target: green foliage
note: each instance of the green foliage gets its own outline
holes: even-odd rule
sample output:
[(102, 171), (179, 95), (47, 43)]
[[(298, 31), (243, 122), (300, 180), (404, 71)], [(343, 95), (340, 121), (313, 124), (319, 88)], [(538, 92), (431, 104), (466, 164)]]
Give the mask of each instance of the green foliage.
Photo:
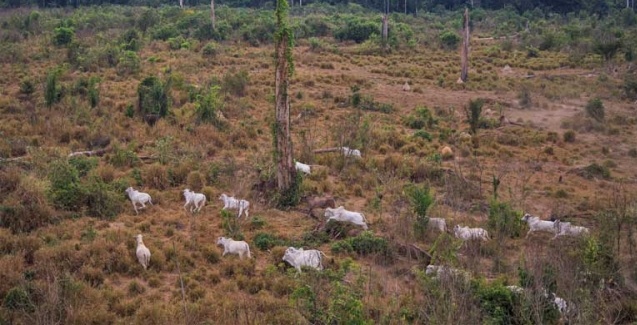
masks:
[(153, 115), (159, 117), (166, 117), (169, 113), (169, 96), (170, 82), (166, 82), (164, 83), (155, 76), (148, 76), (138, 85), (138, 111), (142, 117), (146, 117), (148, 115)]
[(590, 117), (594, 119), (599, 122), (603, 122), (603, 121), (605, 117), (605, 109), (603, 103), (600, 98), (594, 98), (590, 100), (589, 100), (585, 108), (588, 115)]
[(74, 28), (70, 27), (58, 27), (54, 29), (53, 34), (53, 44), (57, 46), (61, 46), (66, 45), (71, 43), (74, 37), (75, 33), (75, 32)]
[(139, 164), (140, 160), (132, 149), (128, 148), (123, 148), (116, 144), (113, 147), (113, 153), (109, 158), (109, 162), (116, 167), (134, 167)]
[(637, 98), (637, 78), (634, 74), (630, 73), (628, 73), (624, 75), (623, 82), (623, 89), (626, 97), (633, 100)]
[(204, 94), (198, 96), (195, 111), (195, 115), (198, 123), (208, 123), (220, 128), (224, 126), (223, 121), (218, 117), (218, 113), (220, 110), (222, 105), (222, 101), (219, 94), (220, 86), (211, 86), (208, 92)]
[(431, 134), (426, 131), (422, 130), (418, 130), (412, 135), (415, 137), (424, 139), (430, 142), (434, 139), (433, 138)]
[(264, 251), (268, 250), (277, 245), (281, 245), (282, 241), (274, 236), (270, 234), (266, 233), (257, 233), (254, 237), (253, 242), (254, 240), (254, 245), (261, 250)]
[(289, 189), (282, 193), (278, 193), (277, 203), (279, 208), (286, 208), (295, 206), (299, 203), (301, 196), (301, 186), (303, 179), (302, 173), (295, 173), (295, 177)]
[(594, 162), (589, 165), (585, 167), (584, 168), (582, 175), (585, 178), (590, 179), (597, 178), (606, 179), (610, 179), (611, 175), (610, 171), (607, 166), (600, 165)]
[(63, 94), (62, 90), (58, 82), (58, 78), (60, 73), (60, 69), (52, 69), (47, 74), (44, 92), (45, 98), (45, 102), (46, 106), (50, 108), (54, 104), (60, 101)]
[(576, 138), (576, 134), (574, 130), (566, 130), (568, 131), (564, 132), (563, 137), (564, 142), (570, 143), (575, 142)]
[(239, 224), (237, 216), (232, 212), (228, 210), (221, 210), (220, 212), (222, 220), (222, 226), (224, 230), (226, 238), (227, 236), (235, 240), (243, 240), (244, 236), (240, 228), (240, 224)]
[(97, 86), (98, 80), (97, 78), (91, 78), (89, 85), (88, 91), (89, 103), (92, 108), (96, 108), (99, 103), (99, 90)]
[(349, 16), (345, 18), (345, 25), (337, 29), (334, 33), (335, 38), (341, 41), (349, 40), (353, 41), (357, 43), (361, 43), (369, 39), (373, 34), (380, 35), (380, 24), (376, 22), (366, 19), (354, 16)]
[(481, 308), (483, 312), (487, 317), (483, 321), (484, 324), (515, 324), (516, 314), (515, 315), (516, 305), (519, 301), (515, 294), (500, 282), (495, 282), (490, 284), (483, 280), (474, 280), (471, 285), (475, 296), (479, 302)]
[(480, 123), (480, 119), (482, 111), (482, 108), (484, 104), (484, 100), (480, 98), (475, 100), (470, 100), (468, 107), (469, 108), (465, 108), (466, 117), (468, 122), (470, 126), (470, 130), (473, 135), (477, 134), (477, 130)]
[(160, 22), (160, 17), (156, 10), (152, 8), (149, 8), (142, 13), (136, 23), (137, 27), (144, 33), (150, 28), (155, 26), (156, 24)]
[(21, 81), (20, 86), (20, 93), (26, 95), (31, 95), (34, 91), (35, 93), (35, 86), (33, 82), (29, 79), (25, 79)]
[(22, 311), (29, 312), (33, 311), (35, 307), (28, 291), (22, 286), (17, 286), (10, 289), (7, 293), (3, 300), (3, 306), (10, 310), (18, 310)]
[(141, 39), (139, 34), (136, 29), (129, 29), (120, 36), (120, 42), (122, 50), (128, 51), (132, 51), (136, 52), (140, 50), (141, 44)]
[(393, 252), (386, 239), (382, 237), (377, 237), (370, 231), (366, 231), (358, 236), (346, 239), (332, 244), (331, 251), (335, 253), (344, 252), (355, 252), (362, 256), (373, 254), (377, 254), (382, 258), (381, 262), (386, 263), (391, 263), (393, 260)]
[(186, 40), (183, 36), (180, 35), (176, 37), (172, 37), (167, 40), (168, 45), (171, 50), (188, 49), (191, 47), (190, 42)]
[(249, 82), (249, 76), (247, 70), (241, 70), (238, 72), (229, 72), (225, 74), (222, 79), (222, 84), (221, 86), (224, 92), (229, 93), (233, 95), (238, 97), (242, 97), (246, 95), (247, 89)]
[(53, 204), (58, 208), (71, 211), (79, 211), (85, 202), (86, 193), (80, 183), (80, 179), (78, 170), (66, 160), (58, 160), (51, 163), (48, 176), (51, 185), (49, 191), (49, 196)]
[(174, 25), (168, 24), (163, 24), (156, 28), (151, 31), (151, 38), (154, 40), (162, 40), (166, 41), (170, 38), (178, 37), (179, 33), (177, 29)]
[(88, 157), (80, 155), (78, 156), (73, 156), (68, 159), (69, 164), (73, 167), (78, 171), (78, 176), (83, 177), (87, 175), (89, 171), (93, 170), (97, 166), (99, 162), (97, 158), (93, 157)]
[(88, 215), (102, 219), (112, 219), (117, 216), (120, 211), (122, 199), (121, 192), (118, 192), (111, 186), (105, 183), (98, 177), (91, 177), (86, 183), (85, 187), (87, 212)]
[(433, 116), (429, 108), (425, 107), (417, 107), (414, 113), (410, 114), (405, 117), (403, 117), (403, 121), (404, 125), (412, 129), (421, 129), (425, 127), (431, 128), (439, 122)]
[(134, 74), (138, 73), (141, 69), (141, 63), (139, 57), (137, 53), (133, 51), (122, 51), (118, 59), (117, 72), (121, 75)]
[(219, 53), (219, 49), (217, 43), (213, 42), (208, 42), (202, 49), (202, 54), (203, 56), (208, 58), (212, 58), (216, 57)]
[(492, 235), (498, 238), (505, 238), (503, 237), (515, 238), (520, 236), (522, 232), (523, 223), (521, 219), (522, 212), (514, 211), (508, 203), (500, 202), (496, 199), (492, 199), (489, 204), (488, 225)]
[(413, 226), (415, 235), (419, 238), (423, 237), (426, 231), (429, 219), (427, 215), (427, 210), (434, 204), (435, 199), (428, 185), (424, 184), (420, 186), (416, 185), (412, 185), (406, 188), (405, 191), (411, 203), (413, 211), (416, 216), (416, 219)]
[(450, 50), (456, 49), (461, 40), (460, 36), (456, 33), (452, 31), (448, 30), (444, 30), (439, 36), (439, 39), (443, 47)]

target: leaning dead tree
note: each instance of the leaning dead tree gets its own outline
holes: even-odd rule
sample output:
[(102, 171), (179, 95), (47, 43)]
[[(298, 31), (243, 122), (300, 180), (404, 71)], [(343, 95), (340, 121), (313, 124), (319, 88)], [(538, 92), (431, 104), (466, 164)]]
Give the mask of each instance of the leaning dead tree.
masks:
[(288, 92), (289, 80), (294, 71), (294, 67), (292, 55), (293, 39), (292, 31), (288, 23), (288, 12), (289, 6), (287, 0), (277, 0), (276, 7), (276, 17), (277, 29), (274, 36), (275, 42), (275, 58), (276, 62), (275, 79), (275, 121), (273, 127), (274, 145), (274, 159), (277, 166), (277, 186), (282, 198), (281, 205), (294, 205), (296, 200), (293, 193), (297, 190), (296, 171), (293, 161), (293, 151), (290, 131), (290, 103)]
[(179, 0), (179, 4), (180, 8), (182, 8), (183, 10), (184, 4), (184, 0)]
[(462, 83), (467, 82), (468, 76), (468, 67), (469, 61), (468, 63), (469, 43), (470, 38), (469, 23), (469, 15), (468, 8), (465, 8), (464, 16), (463, 21), (463, 41), (461, 51), (461, 75), (457, 83)]
[(381, 28), (382, 34), (382, 43), (385, 50), (388, 48), (388, 24), (389, 4), (389, 0), (385, 0), (385, 4), (384, 13), (382, 17), (382, 24)]

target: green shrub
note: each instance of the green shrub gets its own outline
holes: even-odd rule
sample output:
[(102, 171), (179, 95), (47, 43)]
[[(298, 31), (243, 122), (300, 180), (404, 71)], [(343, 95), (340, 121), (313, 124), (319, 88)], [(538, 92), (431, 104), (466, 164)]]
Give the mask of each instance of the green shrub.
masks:
[(232, 212), (228, 210), (221, 210), (222, 226), (224, 230), (226, 236), (234, 239), (235, 240), (243, 240), (244, 236), (240, 228), (240, 224), (238, 223), (237, 216)]
[(205, 57), (212, 58), (216, 57), (219, 53), (219, 49), (217, 43), (213, 42), (208, 42), (202, 49), (202, 55)]
[(31, 95), (34, 91), (35, 93), (35, 86), (33, 82), (29, 79), (25, 79), (21, 81), (20, 86), (20, 93), (26, 95)]
[(3, 306), (10, 310), (19, 310), (28, 312), (33, 311), (35, 307), (28, 291), (24, 287), (20, 286), (16, 286), (9, 290), (3, 300)]
[(53, 34), (53, 44), (57, 46), (61, 46), (66, 45), (71, 43), (73, 39), (75, 34), (75, 30), (71, 27), (58, 27), (54, 29)]
[(412, 135), (415, 137), (424, 139), (430, 142), (434, 139), (433, 138), (431, 134), (426, 131), (422, 130), (418, 130)]
[(470, 100), (468, 107), (465, 108), (465, 112), (470, 128), (472, 134), (475, 135), (477, 132), (481, 118), (482, 108), (484, 104), (484, 100), (480, 98), (475, 100)]
[(420, 129), (424, 127), (428, 127), (430, 128), (437, 124), (437, 120), (433, 116), (430, 110), (426, 107), (417, 107), (414, 113), (410, 114), (403, 118), (403, 123), (408, 127), (412, 129)]
[(563, 134), (563, 138), (564, 142), (570, 143), (575, 142), (576, 138), (576, 134), (574, 130), (568, 130)]
[(139, 84), (137, 92), (138, 94), (138, 105), (137, 109), (141, 116), (145, 118), (149, 115), (160, 117), (167, 117), (170, 108), (169, 103), (169, 96), (170, 82), (166, 82), (164, 83), (155, 76), (151, 76), (146, 78)]
[(600, 98), (596, 98), (589, 100), (585, 108), (588, 115), (590, 117), (594, 119), (599, 122), (603, 121), (605, 117), (605, 109), (603, 103)]
[(86, 194), (80, 183), (79, 173), (77, 169), (66, 160), (59, 160), (51, 163), (48, 176), (51, 185), (49, 191), (49, 196), (54, 206), (64, 210), (77, 211), (84, 205)]
[(337, 39), (341, 41), (349, 40), (353, 41), (357, 43), (361, 43), (369, 39), (373, 34), (380, 35), (380, 25), (379, 23), (352, 16), (346, 19), (345, 26), (340, 28), (335, 31), (334, 36)]
[(456, 49), (461, 40), (460, 36), (456, 33), (452, 31), (448, 30), (445, 31), (444, 31), (439, 35), (439, 39), (443, 47), (451, 50)]
[(154, 40), (161, 40), (165, 41), (171, 38), (178, 37), (179, 33), (174, 25), (166, 24), (158, 27), (154, 29), (151, 33), (151, 38)]
[(117, 70), (120, 75), (133, 74), (138, 73), (141, 69), (141, 63), (139, 57), (137, 53), (133, 51), (122, 51), (118, 59)]
[(54, 69), (47, 72), (45, 87), (44, 91), (45, 99), (45, 103), (47, 107), (51, 107), (55, 103), (59, 102), (63, 94), (61, 87), (58, 83), (58, 79), (60, 72), (58, 69)]
[(209, 91), (204, 94), (198, 96), (195, 111), (195, 115), (198, 123), (208, 123), (220, 128), (224, 125), (222, 120), (219, 119), (218, 114), (220, 110), (222, 105), (222, 101), (219, 94), (220, 86), (212, 86)]
[(598, 178), (606, 179), (610, 179), (611, 175), (609, 168), (605, 166), (597, 164), (595, 162), (585, 167), (584, 168), (582, 176), (585, 178), (589, 179)]
[(264, 251), (268, 250), (275, 246), (280, 244), (280, 240), (278, 239), (274, 236), (270, 234), (266, 233), (257, 233), (254, 238), (253, 241), (254, 241), (254, 245), (261, 250)]
[(498, 281), (490, 284), (483, 280), (474, 280), (471, 285), (475, 296), (479, 302), (481, 308), (486, 317), (483, 321), (486, 324), (513, 324), (512, 320), (516, 319), (516, 304), (519, 304), (519, 300), (512, 291)]
[(178, 50), (183, 48), (187, 49), (190, 48), (190, 44), (184, 37), (180, 35), (180, 36), (169, 38), (167, 41), (168, 45), (171, 50)]
[(427, 213), (428, 210), (434, 202), (434, 197), (430, 190), (429, 186), (425, 185), (417, 186), (419, 185), (412, 185), (407, 187), (405, 191), (410, 201), (413, 211), (416, 216), (416, 219), (413, 226), (415, 235), (421, 239), (427, 228), (427, 224), (429, 220)]
[(121, 192), (116, 192), (112, 187), (105, 183), (98, 177), (91, 177), (86, 183), (85, 189), (86, 193), (87, 215), (103, 219), (113, 219), (120, 211), (122, 200)]
[(504, 237), (515, 238), (521, 235), (523, 224), (521, 220), (521, 213), (513, 210), (509, 204), (492, 199), (489, 204), (488, 225), (492, 235), (502, 239)]
[(154, 26), (158, 23), (160, 22), (160, 17), (156, 9), (152, 8), (150, 8), (146, 10), (139, 16), (139, 18), (136, 22), (137, 27), (144, 33), (150, 28)]
[(122, 50), (128, 51), (132, 51), (137, 52), (140, 48), (141, 39), (139, 34), (136, 29), (129, 29), (121, 35), (119, 41), (121, 45)]
[(97, 166), (99, 162), (97, 158), (93, 157), (88, 157), (79, 155), (81, 156), (73, 156), (68, 159), (69, 164), (75, 168), (78, 172), (78, 177), (83, 177), (87, 175), (89, 171), (93, 170)]
[(233, 95), (238, 97), (242, 97), (246, 95), (247, 87), (249, 83), (249, 76), (247, 70), (241, 70), (238, 72), (229, 72), (225, 74), (222, 79), (222, 88), (224, 92), (233, 94)]

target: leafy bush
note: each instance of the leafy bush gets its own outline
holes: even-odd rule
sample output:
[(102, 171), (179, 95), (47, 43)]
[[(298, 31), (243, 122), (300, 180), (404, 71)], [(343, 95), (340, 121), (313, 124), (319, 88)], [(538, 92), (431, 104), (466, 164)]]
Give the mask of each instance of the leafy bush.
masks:
[(198, 97), (195, 110), (195, 115), (198, 123), (209, 123), (219, 128), (223, 126), (223, 121), (219, 119), (218, 114), (221, 107), (222, 103), (219, 93), (220, 87), (218, 86), (212, 86), (206, 94), (200, 95)]
[(123, 50), (128, 51), (135, 51), (135, 52), (139, 51), (141, 41), (139, 33), (134, 29), (129, 29), (120, 36), (120, 43)]
[(245, 96), (246, 94), (247, 87), (249, 83), (249, 76), (247, 70), (241, 70), (238, 72), (229, 72), (224, 75), (222, 81), (222, 88), (224, 92), (233, 94), (234, 96), (241, 97)]
[(49, 191), (49, 196), (54, 206), (65, 210), (74, 211), (79, 211), (82, 206), (84, 205), (86, 194), (80, 183), (80, 179), (78, 170), (66, 160), (59, 160), (51, 163), (48, 176), (51, 185)]
[(564, 142), (566, 142), (570, 143), (575, 142), (576, 138), (576, 134), (574, 130), (569, 130), (565, 132), (564, 131), (563, 138)]
[(477, 131), (480, 121), (480, 117), (482, 112), (482, 108), (484, 104), (484, 100), (480, 98), (475, 100), (470, 100), (468, 107), (469, 108), (465, 108), (465, 112), (467, 117), (467, 120), (470, 126), (471, 133), (475, 135)]
[(144, 33), (150, 28), (154, 26), (158, 23), (160, 22), (160, 17), (156, 9), (154, 9), (150, 8), (150, 9), (145, 10), (140, 16), (136, 23), (137, 27)]
[(158, 27), (151, 32), (151, 38), (154, 40), (161, 40), (165, 41), (171, 38), (177, 37), (180, 34), (174, 25), (165, 24), (167, 25), (162, 25)]
[(585, 167), (584, 166), (584, 170), (583, 177), (584, 177), (588, 179), (599, 178), (606, 179), (610, 179), (611, 175), (610, 170), (606, 167), (602, 165), (600, 165), (595, 162)]
[(265, 251), (270, 249), (275, 246), (280, 244), (280, 240), (278, 239), (274, 236), (270, 234), (266, 233), (257, 233), (254, 238), (253, 241), (254, 241), (254, 245), (260, 249), (260, 250)]
[(332, 244), (331, 251), (335, 253), (344, 252), (355, 252), (361, 255), (377, 254), (383, 259), (382, 262), (389, 263), (393, 260), (392, 257), (393, 252), (389, 244), (385, 238), (375, 236), (371, 231), (366, 231), (358, 236), (346, 239)]
[(603, 121), (605, 117), (605, 109), (603, 103), (600, 98), (596, 98), (589, 100), (585, 108), (588, 115), (590, 117), (594, 119), (599, 122)]
[(461, 40), (460, 36), (456, 33), (452, 31), (448, 30), (445, 31), (444, 31), (439, 35), (439, 39), (443, 47), (447, 49), (456, 49)]
[(216, 57), (219, 53), (219, 50), (216, 42), (208, 42), (202, 49), (202, 55), (205, 57), (212, 58)]
[(414, 113), (410, 114), (403, 118), (403, 123), (408, 127), (414, 129), (420, 129), (424, 127), (432, 127), (437, 124), (437, 120), (433, 117), (430, 111), (427, 107), (417, 107)]
[(137, 53), (133, 51), (122, 51), (118, 59), (117, 72), (122, 75), (130, 74), (134, 74), (138, 73), (141, 69), (141, 63), (139, 57)]
[(137, 94), (138, 92), (138, 111), (142, 117), (146, 117), (148, 115), (153, 115), (159, 117), (165, 117), (169, 112), (169, 96), (170, 82), (164, 83), (155, 76), (151, 76), (146, 78), (139, 84)]
[(66, 45), (71, 43), (74, 37), (75, 33), (74, 29), (71, 27), (58, 27), (54, 29), (53, 34), (53, 41), (54, 45), (59, 46), (61, 46)]
[(345, 26), (341, 27), (335, 31), (334, 36), (337, 39), (341, 41), (349, 40), (353, 41), (357, 43), (361, 43), (369, 39), (373, 34), (380, 35), (380, 24), (372, 21), (363, 19), (356, 17), (349, 17), (346, 21)]
[(28, 312), (33, 311), (35, 307), (30, 296), (29, 292), (22, 286), (16, 286), (8, 291), (7, 295), (3, 300), (3, 306), (10, 310), (19, 310)]
[(91, 177), (86, 183), (86, 195), (87, 215), (103, 219), (113, 219), (120, 211), (122, 196), (120, 192), (116, 192), (112, 187), (105, 183), (98, 177)]
[(58, 83), (58, 79), (60, 72), (58, 69), (52, 69), (47, 74), (44, 92), (45, 98), (45, 103), (47, 107), (51, 107), (55, 103), (59, 102), (63, 94), (61, 87)]
[(77, 156), (73, 156), (68, 159), (69, 164), (75, 168), (78, 172), (79, 177), (83, 177), (87, 175), (89, 171), (93, 169), (97, 166), (99, 162), (97, 158), (93, 157)]
[(426, 131), (422, 130), (418, 130), (412, 135), (415, 137), (424, 139), (431, 142), (433, 139), (432, 135)]
[(509, 204), (492, 199), (489, 204), (488, 226), (492, 234), (501, 238), (505, 236), (512, 238), (519, 237), (522, 231), (523, 223), (521, 220), (521, 213), (513, 210)]
[(170, 38), (167, 41), (168, 45), (171, 50), (178, 50), (183, 48), (186, 49), (190, 48), (190, 44), (182, 35), (176, 37)]
[(427, 228), (427, 224), (429, 220), (427, 213), (428, 210), (434, 202), (434, 197), (430, 190), (429, 186), (425, 185), (418, 186), (416, 185), (412, 185), (405, 190), (412, 206), (413, 211), (416, 216), (416, 220), (413, 226), (416, 236), (421, 237), (423, 236)]
[(512, 320), (516, 319), (516, 306), (519, 302), (519, 300), (512, 291), (502, 284), (498, 282), (490, 284), (483, 280), (472, 281), (472, 288), (475, 296), (479, 302), (480, 307), (487, 317), (483, 322), (487, 324), (512, 324)]

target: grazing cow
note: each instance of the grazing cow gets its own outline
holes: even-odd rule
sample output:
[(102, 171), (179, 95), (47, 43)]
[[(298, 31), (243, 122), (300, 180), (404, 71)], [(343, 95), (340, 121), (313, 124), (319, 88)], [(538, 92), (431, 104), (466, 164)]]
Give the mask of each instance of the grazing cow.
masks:
[(241, 200), (228, 196), (224, 193), (218, 198), (224, 202), (224, 206), (221, 210), (230, 209), (237, 209), (239, 210), (237, 218), (240, 218), (244, 211), (247, 218), (249, 215), (249, 211), (250, 203), (246, 200), (241, 199)]
[(446, 232), (447, 230), (447, 228), (445, 219), (441, 218), (429, 218), (428, 222), (428, 226), (434, 229), (437, 229), (442, 232)]
[(357, 149), (352, 149), (348, 147), (341, 147), (341, 151), (342, 150), (345, 157), (354, 157), (361, 158), (361, 152)]
[(569, 222), (561, 222), (559, 219), (554, 222), (554, 227), (556, 235), (553, 238), (553, 239), (559, 236), (567, 235), (568, 236), (581, 236), (588, 235), (590, 232), (588, 228), (581, 226), (574, 226)]
[(554, 222), (550, 221), (540, 220), (539, 218), (526, 213), (521, 220), (528, 223), (529, 227), (529, 231), (527, 232), (526, 239), (532, 232), (539, 231), (543, 231), (553, 233), (557, 232), (554, 226)]
[(479, 240), (487, 241), (489, 238), (488, 232), (484, 229), (480, 228), (475, 228), (463, 227), (457, 224), (454, 228), (454, 233), (456, 237), (462, 239), (463, 241), (467, 241), (473, 239), (481, 239)]
[(152, 202), (151, 196), (147, 193), (141, 192), (138, 191), (133, 189), (132, 187), (128, 187), (125, 191), (131, 201), (135, 211), (138, 215), (138, 211), (137, 204), (141, 204), (141, 209), (146, 208), (145, 202), (150, 204), (153, 205)]
[(334, 220), (344, 222), (348, 222), (362, 226), (367, 231), (368, 227), (366, 223), (367, 221), (365, 217), (362, 213), (345, 210), (343, 206), (339, 206), (339, 207), (335, 209), (331, 208), (326, 208), (325, 215), (328, 218), (327, 221)]
[(245, 241), (236, 241), (230, 238), (223, 237), (219, 237), (217, 241), (217, 245), (221, 245), (224, 246), (224, 251), (222, 257), (229, 253), (232, 254), (238, 254), (241, 260), (245, 254), (248, 258), (252, 258), (251, 257), (249, 246)]
[(187, 207), (189, 205), (191, 206), (190, 211), (192, 213), (200, 211), (203, 206), (205, 205), (206, 201), (206, 197), (204, 194), (200, 193), (196, 193), (187, 188), (188, 189), (184, 189), (183, 194), (185, 198), (186, 202), (184, 205), (184, 209), (188, 212)]
[(313, 250), (304, 250), (303, 248), (297, 249), (293, 247), (288, 247), (282, 259), (282, 260), (286, 262), (297, 269), (298, 273), (301, 273), (301, 267), (306, 266), (311, 267), (317, 270), (323, 270), (322, 259), (324, 255), (321, 251), (312, 249)]
[(312, 212), (314, 208), (335, 208), (335, 201), (333, 197), (331, 196), (326, 196), (322, 197), (310, 197), (306, 198), (308, 205), (308, 215), (313, 216)]
[(295, 169), (298, 171), (302, 172), (307, 175), (310, 175), (311, 173), (311, 168), (309, 165), (302, 163), (299, 162), (295, 160)]
[(143, 266), (144, 270), (146, 270), (149, 264), (151, 254), (148, 248), (144, 245), (141, 234), (139, 234), (135, 236), (135, 237), (137, 245), (136, 250), (136, 255), (140, 264)]

